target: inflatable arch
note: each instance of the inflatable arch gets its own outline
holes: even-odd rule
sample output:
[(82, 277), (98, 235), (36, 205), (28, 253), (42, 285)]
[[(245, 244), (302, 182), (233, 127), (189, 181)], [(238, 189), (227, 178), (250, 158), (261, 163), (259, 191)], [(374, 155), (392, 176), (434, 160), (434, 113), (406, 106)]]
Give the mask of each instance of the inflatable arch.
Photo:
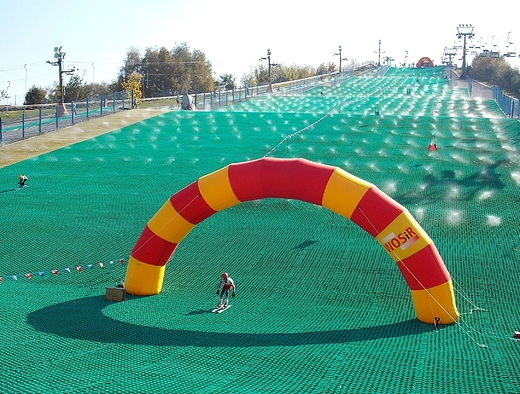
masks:
[(458, 320), (451, 278), (434, 244), (430, 238), (405, 208), (393, 200), (373, 185), (350, 174), (339, 168), (312, 162), (302, 159), (285, 159), (263, 158), (257, 160), (232, 164), (202, 177), (173, 195), (148, 222), (133, 249), (129, 260), (125, 280), (126, 291), (135, 295), (153, 295), (161, 291), (165, 267), (179, 243), (196, 225), (215, 213), (242, 202), (266, 198), (278, 198), (295, 199), (322, 206), (351, 220), (375, 238), (395, 261), (410, 289), (417, 318), (424, 322), (450, 324)]
[(416, 67), (419, 68), (429, 68), (434, 67), (434, 64), (432, 60), (428, 57), (423, 57), (417, 62)]

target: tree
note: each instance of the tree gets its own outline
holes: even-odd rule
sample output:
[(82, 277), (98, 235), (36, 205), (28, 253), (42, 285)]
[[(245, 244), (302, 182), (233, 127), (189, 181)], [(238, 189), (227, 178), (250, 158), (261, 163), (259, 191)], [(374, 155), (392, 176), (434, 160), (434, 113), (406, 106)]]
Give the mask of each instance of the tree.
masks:
[[(286, 66), (282, 64), (271, 67), (271, 83), (278, 83), (307, 78), (330, 73), (336, 72), (336, 67), (334, 63), (329, 63), (328, 65), (322, 64), (316, 69), (309, 66), (300, 66), (294, 65)], [(251, 74), (242, 76), (241, 82), (244, 86), (267, 85), (269, 82), (269, 72), (268, 65), (260, 64)]]
[(503, 91), (518, 97), (520, 96), (520, 73), (518, 69), (514, 69), (508, 64), (504, 58), (496, 58), (488, 56), (481, 56), (474, 59), (468, 70), (469, 75), (476, 80), (490, 84), (499, 86)]
[(67, 102), (82, 100), (86, 97), (83, 87), (84, 87), (82, 79), (79, 75), (73, 75), (67, 84), (64, 89), (64, 101)]
[(323, 75), (337, 72), (338, 70), (336, 64), (332, 62), (327, 63), (329, 64), (322, 63), (319, 65), (316, 71), (316, 75)]
[(234, 75), (230, 74), (223, 74), (219, 76), (219, 80), (216, 83), (216, 85), (226, 90), (232, 90), (236, 88)]
[(117, 90), (111, 90), (109, 85), (105, 82), (101, 82), (103, 83), (93, 83), (84, 85), (83, 90), (84, 93), (86, 97), (95, 97), (103, 95), (106, 95)]
[(185, 42), (172, 49), (172, 56), (174, 59), (174, 70), (172, 76), (173, 84), (173, 88), (176, 93), (196, 93), (214, 91), (215, 82), (212, 77), (212, 70), (211, 62), (208, 61), (204, 53), (198, 50), (191, 51)]
[(215, 82), (212, 76), (211, 63), (206, 59), (206, 55), (200, 50), (191, 50), (185, 42), (176, 46), (170, 51), (164, 47), (158, 48), (147, 48), (143, 57), (133, 48), (127, 54), (124, 65), (120, 70), (118, 81), (120, 87), (133, 71), (138, 72), (143, 77), (143, 85), (142, 90), (147, 97), (152, 97), (156, 95), (173, 95), (187, 93), (209, 92), (214, 90)]
[(137, 48), (131, 46), (128, 51), (124, 60), (124, 65), (119, 69), (119, 73), (117, 78), (111, 86), (111, 91), (118, 91), (122, 90), (122, 83), (125, 82), (130, 74), (135, 71), (137, 72), (141, 72), (142, 62), (141, 56)]
[(57, 95), (57, 86), (58, 84), (55, 80), (52, 85), (45, 88), (46, 92), (47, 90), (47, 94), (48, 102), (51, 103), (55, 103), (59, 102), (59, 99)]
[(124, 66), (120, 69), (120, 73), (124, 79), (128, 78), (133, 72), (140, 72), (142, 64), (142, 59), (140, 54), (137, 48), (131, 47), (127, 53), (124, 62)]
[(259, 85), (267, 85), (269, 82), (269, 73), (268, 66), (261, 64), (255, 71), (255, 76), (256, 84)]
[(122, 83), (122, 87), (127, 93), (128, 97), (133, 93), (133, 97), (138, 103), (141, 101), (142, 95), (141, 86), (141, 82), (142, 76), (135, 71), (130, 74), (127, 80)]
[(245, 87), (254, 87), (256, 84), (256, 80), (253, 74), (249, 74), (249, 75), (244, 74), (241, 79), (241, 85)]
[(46, 97), (47, 93), (44, 89), (37, 87), (33, 85), (27, 92), (25, 96), (25, 99), (24, 104), (26, 105), (45, 104), (46, 102)]

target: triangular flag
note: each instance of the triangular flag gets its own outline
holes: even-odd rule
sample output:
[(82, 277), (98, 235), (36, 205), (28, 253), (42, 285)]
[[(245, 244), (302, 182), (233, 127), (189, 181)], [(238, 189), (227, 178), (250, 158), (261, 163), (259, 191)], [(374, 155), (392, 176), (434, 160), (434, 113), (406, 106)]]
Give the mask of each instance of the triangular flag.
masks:
[(92, 269), (93, 265), (92, 264), (88, 264), (87, 267), (91, 269)]
[(26, 277), (29, 279), (32, 279), (32, 274), (30, 273), (26, 273), (25, 276)]
[(41, 271), (43, 272), (39, 272), (39, 274), (42, 278), (44, 276), (45, 272)]
[(53, 273), (51, 274), (58, 275), (58, 270), (54, 269), (51, 271)]
[(12, 278), (13, 280), (17, 281), (17, 279), (18, 279), (16, 275), (13, 275)]
[(70, 273), (71, 272), (70, 268), (66, 267), (68, 268), (65, 268), (66, 271)]
[(99, 262), (98, 265), (102, 268), (104, 268), (104, 266), (102, 262)]
[(2, 282), (3, 278), (1, 276), (0, 279), (0, 284)]
[(120, 264), (124, 264), (124, 260), (122, 259), (119, 260)]
[(428, 150), (431, 151), (436, 151), (437, 149), (437, 148), (436, 144), (429, 144)]
[(80, 266), (76, 266), (76, 268), (78, 272), (82, 272), (82, 267)]

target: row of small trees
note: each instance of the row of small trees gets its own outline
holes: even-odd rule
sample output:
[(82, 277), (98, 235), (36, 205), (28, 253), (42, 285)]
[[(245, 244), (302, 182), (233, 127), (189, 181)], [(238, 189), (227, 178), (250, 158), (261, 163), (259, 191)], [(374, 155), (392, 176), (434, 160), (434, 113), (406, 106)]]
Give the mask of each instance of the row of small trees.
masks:
[[(104, 82), (102, 83), (93, 83), (87, 84), (77, 75), (73, 75), (63, 89), (63, 97), (65, 102), (82, 101), (89, 97), (94, 97), (102, 95), (107, 95), (113, 92), (120, 91), (121, 89), (115, 82), (108, 84)], [(40, 87), (32, 86), (27, 92), (25, 96), (25, 104), (28, 105), (54, 103), (58, 102), (57, 91), (55, 87), (47, 89), (44, 89)]]
[[(157, 48), (148, 48), (142, 53), (135, 48), (130, 48), (125, 57), (124, 64), (120, 69), (117, 78), (111, 83), (97, 83), (87, 84), (77, 75), (73, 75), (63, 88), (64, 102), (82, 101), (89, 97), (104, 95), (123, 90), (134, 90), (134, 95), (138, 100), (143, 97), (156, 97), (189, 93), (197, 93), (210, 92), (220, 89), (230, 90), (238, 87), (235, 77), (231, 74), (222, 74), (217, 78), (213, 78), (212, 65), (203, 52), (199, 50), (191, 50), (186, 43), (182, 43), (169, 50), (165, 47)], [(243, 74), (239, 86), (254, 86), (300, 79), (336, 72), (338, 67), (332, 62), (327, 64), (323, 63), (316, 68), (308, 66), (285, 65), (281, 64), (271, 67), (271, 81), (269, 81), (269, 70), (267, 64), (262, 64), (249, 74)], [(27, 105), (57, 102), (56, 89), (47, 90), (34, 86), (26, 93), (25, 101)]]
[(511, 67), (503, 57), (497, 57), (482, 56), (474, 59), (468, 70), (469, 75), (474, 79), (491, 85), (499, 86), (502, 91), (517, 98), (520, 98), (520, 71), (516, 68)]
[[(198, 50), (191, 51), (185, 42), (174, 47), (171, 51), (164, 47), (158, 48), (147, 48), (143, 55), (136, 49), (130, 49), (126, 56), (125, 61), (118, 78), (121, 84), (133, 74), (140, 74), (143, 96), (150, 97), (168, 95), (177, 95), (185, 93), (197, 93), (210, 92), (220, 89), (232, 90), (238, 86), (233, 74), (222, 74), (217, 79), (213, 78), (212, 65), (204, 53)], [(243, 74), (239, 86), (255, 86), (265, 84), (283, 82), (336, 72), (337, 68), (333, 62), (328, 64), (321, 64), (318, 68), (308, 67), (278, 65), (271, 67), (271, 81), (269, 81), (269, 68), (268, 64), (262, 64), (249, 74)]]

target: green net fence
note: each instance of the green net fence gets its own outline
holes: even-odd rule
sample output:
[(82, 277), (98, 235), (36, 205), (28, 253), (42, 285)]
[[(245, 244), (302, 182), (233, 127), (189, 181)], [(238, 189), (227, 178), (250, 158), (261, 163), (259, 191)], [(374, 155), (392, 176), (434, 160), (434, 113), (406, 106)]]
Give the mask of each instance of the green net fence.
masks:
[[(518, 204), (520, 200), (519, 122), (505, 117), (494, 102), (469, 98), (467, 90), (452, 88), (438, 68), (425, 70), (391, 69), (383, 78), (355, 77), (336, 87), (323, 86), (296, 96), (266, 96), (210, 112), (173, 111), (0, 169), (1, 220), (0, 235), (1, 353), (0, 386), (3, 393), (215, 393), (226, 391), (241, 393), (431, 393), (520, 392), (520, 345), (512, 336), (520, 328)], [(295, 200), (267, 199), (239, 204), (217, 213), (198, 225), (182, 240), (167, 267), (161, 294), (147, 297), (129, 296), (125, 302), (104, 301), (105, 289), (124, 279), (127, 259), (146, 223), (170, 196), (200, 177), (230, 164), (266, 156), (282, 158), (302, 158), (341, 168), (373, 184), (408, 209), (434, 241), (453, 278), (460, 318), (459, 324), (437, 327), (416, 320), (409, 290), (394, 262), (373, 238), (350, 221), (324, 208)], [(221, 271), (227, 271), (237, 284), (237, 297), (231, 300), (231, 308), (220, 315), (210, 312), (217, 302), (216, 289)], [(27, 174), (29, 187), (17, 189), (17, 174)]]

